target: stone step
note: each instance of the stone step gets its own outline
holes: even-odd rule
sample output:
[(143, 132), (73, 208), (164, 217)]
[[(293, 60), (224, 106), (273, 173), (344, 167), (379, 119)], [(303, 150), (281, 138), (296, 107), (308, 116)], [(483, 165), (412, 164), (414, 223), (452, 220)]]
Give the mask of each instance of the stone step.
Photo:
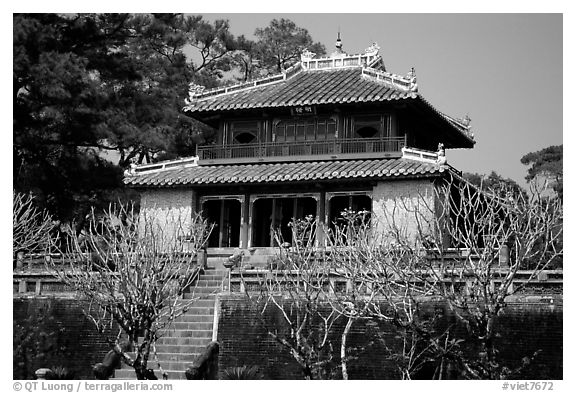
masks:
[(196, 288), (201, 287), (220, 287), (221, 283), (222, 283), (222, 279), (205, 279), (205, 277), (201, 277), (195, 285)]
[(216, 257), (229, 256), (234, 254), (235, 248), (233, 247), (226, 247), (222, 248), (218, 247), (209, 247), (208, 249), (207, 247), (207, 252), (208, 258), (212, 257)]
[(162, 345), (156, 344), (156, 350), (158, 354), (170, 353), (179, 354), (197, 354), (202, 353), (205, 349), (207, 345), (188, 345), (184, 346), (178, 345)]
[[(119, 380), (117, 379), (124, 380), (135, 380), (136, 376), (134, 370), (131, 368), (127, 368), (125, 369), (120, 369), (115, 371), (114, 379)], [(168, 380), (186, 380), (185, 373), (185, 368), (182, 370), (178, 369), (174, 370), (163, 370), (168, 372)], [(162, 379), (162, 375), (158, 370), (156, 364), (156, 368), (152, 367), (154, 370), (156, 376), (160, 380)]]
[(214, 318), (212, 313), (205, 314), (185, 314), (178, 317), (170, 326), (176, 329), (180, 329), (178, 323), (193, 323), (208, 322), (212, 323)]
[(201, 331), (208, 331), (212, 332), (213, 322), (213, 318), (208, 322), (179, 322), (177, 321), (171, 324), (170, 329), (177, 330)]
[[(193, 363), (203, 352), (199, 352), (198, 354), (188, 354), (170, 353), (166, 353), (158, 354), (158, 358), (163, 369), (179, 370), (180, 369), (185, 370), (187, 366)], [(157, 363), (154, 361), (153, 367), (157, 367)], [(181, 365), (177, 364), (180, 363)]]
[(156, 345), (159, 346), (170, 345), (189, 346), (187, 345), (196, 346), (200, 346), (204, 345), (204, 346), (208, 345), (211, 341), (211, 337), (179, 337), (165, 336), (159, 339), (158, 338)]
[(198, 330), (192, 330), (184, 329), (178, 330), (172, 329), (168, 329), (163, 332), (164, 337), (169, 338), (194, 338), (211, 339), (213, 334), (212, 329)]
[(222, 291), (221, 287), (197, 287), (191, 292), (187, 292), (183, 294), (183, 298), (186, 299), (193, 299), (210, 295), (215, 295), (221, 292)]
[(222, 272), (211, 271), (207, 271), (199, 277), (199, 280), (210, 279), (221, 279), (227, 276), (227, 272), (226, 271)]
[(179, 303), (188, 303), (188, 308), (190, 309), (199, 307), (202, 308), (204, 307), (213, 308), (215, 304), (215, 301), (213, 297), (211, 297), (205, 296), (207, 297), (200, 298), (193, 301), (187, 300), (179, 300)]
[[(212, 307), (191, 307), (181, 316), (200, 315), (213, 315), (214, 311), (214, 304), (212, 304)], [(181, 318), (179, 317), (176, 319), (178, 320)]]

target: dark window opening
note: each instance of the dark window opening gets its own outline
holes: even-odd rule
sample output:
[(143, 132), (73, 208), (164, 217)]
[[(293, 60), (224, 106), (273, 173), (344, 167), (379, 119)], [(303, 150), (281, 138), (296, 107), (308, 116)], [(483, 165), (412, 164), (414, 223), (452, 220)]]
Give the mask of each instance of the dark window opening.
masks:
[(241, 204), (239, 200), (207, 200), (202, 205), (204, 217), (214, 226), (207, 243), (208, 247), (238, 247), (240, 238)]
[(374, 128), (370, 127), (365, 127), (358, 129), (356, 132), (359, 137), (364, 138), (372, 138), (377, 136), (378, 134), (378, 130)]
[(256, 136), (252, 133), (248, 132), (243, 132), (236, 134), (234, 137), (234, 142), (240, 144), (247, 144), (252, 143), (256, 140)]
[(316, 201), (310, 197), (302, 197), (300, 198), (265, 198), (257, 199), (254, 203), (252, 211), (253, 232), (252, 243), (253, 247), (273, 247), (278, 246), (277, 241), (292, 243), (292, 229), (289, 224), (291, 223), (293, 218), (302, 219), (309, 215), (316, 216)]
[(372, 208), (372, 201), (370, 196), (366, 195), (341, 195), (332, 197), (329, 201), (329, 218), (328, 222), (332, 230), (334, 230), (336, 225), (341, 225), (345, 223), (345, 220), (342, 214), (345, 210), (356, 212), (365, 211), (369, 213), (363, 217), (369, 221)]
[(276, 142), (285, 142), (320, 141), (330, 139), (334, 139), (336, 134), (336, 124), (335, 120), (330, 118), (318, 119), (308, 119), (284, 120), (279, 122), (275, 128)]

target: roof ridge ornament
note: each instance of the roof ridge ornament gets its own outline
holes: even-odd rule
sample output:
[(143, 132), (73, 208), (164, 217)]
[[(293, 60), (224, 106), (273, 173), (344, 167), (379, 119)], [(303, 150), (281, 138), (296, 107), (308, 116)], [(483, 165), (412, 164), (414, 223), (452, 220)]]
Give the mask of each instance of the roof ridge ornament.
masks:
[(316, 53), (312, 52), (306, 48), (302, 51), (301, 56), (301, 61), (304, 61), (313, 59), (316, 55)]
[(191, 105), (193, 101), (197, 99), (197, 96), (202, 95), (206, 88), (205, 86), (192, 82), (190, 83), (189, 84), (189, 97), (185, 99), (185, 104), (187, 105)]
[(372, 42), (374, 43), (364, 50), (364, 52), (365, 54), (370, 56), (374, 55), (374, 56), (378, 54), (380, 49), (380, 47), (376, 42)]
[(466, 114), (463, 118), (459, 118), (458, 120), (462, 125), (466, 127), (465, 132), (468, 137), (472, 139), (474, 139), (474, 134), (470, 125), (470, 124), (472, 120), (468, 114)]
[(440, 165), (443, 165), (447, 163), (447, 159), (445, 153), (445, 148), (443, 143), (439, 143), (438, 146), (437, 156), (438, 156), (436, 163)]
[(463, 118), (459, 119), (458, 120), (464, 125), (468, 127), (470, 125), (471, 121), (471, 119), (467, 113)]
[(410, 84), (409, 86), (409, 90), (417, 93), (418, 89), (416, 74), (415, 69), (416, 68), (412, 67), (411, 68), (407, 75), (407, 80), (408, 78)]

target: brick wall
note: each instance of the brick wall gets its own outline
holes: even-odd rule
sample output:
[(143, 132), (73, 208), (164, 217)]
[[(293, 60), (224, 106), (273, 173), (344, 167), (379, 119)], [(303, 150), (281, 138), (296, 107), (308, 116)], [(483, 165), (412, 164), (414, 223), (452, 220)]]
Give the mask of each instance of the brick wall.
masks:
[[(377, 231), (383, 234), (393, 228), (401, 229), (404, 235), (413, 238), (417, 232), (417, 225), (416, 216), (424, 217), (430, 220), (434, 219), (435, 201), (435, 193), (433, 183), (428, 179), (418, 179), (414, 180), (404, 180), (380, 182), (373, 188), (372, 205), (372, 210)], [(425, 226), (425, 220), (420, 223)]]
[[(13, 299), (14, 342), (13, 379), (33, 379), (35, 370), (42, 367), (64, 366), (73, 372), (76, 379), (94, 379), (92, 372), (92, 366), (102, 361), (105, 354), (112, 348), (107, 342), (107, 338), (115, 339), (115, 335), (108, 326), (103, 334), (98, 332), (94, 323), (87, 318), (83, 312), (83, 306), (87, 308), (87, 304), (81, 304), (78, 300), (72, 299), (40, 298)], [(18, 347), (22, 350), (16, 353)], [(24, 339), (26, 344), (22, 345)]]
[[(49, 356), (43, 358), (29, 352), (30, 364), (21, 365), (21, 358), (14, 357), (14, 379), (33, 378), (33, 372), (40, 367), (64, 366), (73, 371), (77, 379), (93, 379), (92, 366), (101, 361), (110, 347), (107, 343), (106, 338), (114, 338), (117, 331), (101, 334), (95, 328), (94, 324), (86, 318), (78, 301), (73, 299), (30, 298), (13, 300), (14, 348), (19, 341), (19, 331), (33, 331), (31, 324), (36, 324), (35, 316), (44, 315), (52, 318), (41, 318), (43, 326), (37, 332), (36, 341), (47, 340), (58, 348)], [(505, 309), (497, 324), (498, 335), (496, 339), (502, 361), (511, 367), (517, 366), (519, 360), (541, 350), (534, 363), (524, 370), (523, 379), (563, 379), (563, 333), (562, 329), (563, 311), (561, 296), (555, 296), (552, 304), (549, 297), (520, 298)], [(220, 372), (230, 367), (257, 365), (266, 379), (302, 379), (301, 371), (291, 355), (270, 336), (258, 316), (260, 310), (239, 294), (221, 297), (217, 338), (221, 345), (219, 363)], [(354, 324), (348, 338), (348, 354), (354, 355), (356, 359), (351, 360), (348, 368), (350, 379), (399, 379), (398, 369), (389, 354), (400, 350), (400, 343), (396, 331), (388, 325), (377, 325), (373, 323), (359, 322)], [(340, 378), (339, 362), (340, 336), (346, 321), (342, 318), (335, 326), (331, 339), (334, 350), (333, 372), (335, 378)], [(269, 307), (264, 317), (268, 325), (284, 329), (281, 316), (273, 307)], [(443, 305), (436, 303), (428, 303), (428, 312), (437, 311), (440, 307), (445, 314), (444, 324), (458, 323)], [(477, 354), (477, 344), (467, 339), (464, 349)], [(466, 339), (465, 329), (459, 325), (457, 335)], [(424, 369), (421, 377), (429, 377)], [(51, 334), (52, 339), (41, 338)]]
[[(545, 299), (547, 303), (520, 301), (509, 305), (499, 319), (497, 329), (498, 333), (497, 342), (502, 362), (512, 368), (517, 367), (522, 357), (531, 356), (536, 350), (542, 350), (535, 362), (526, 369), (523, 376), (528, 379), (562, 379), (562, 322), (563, 318), (561, 301), (551, 304)], [(266, 379), (302, 379), (302, 374), (295, 360), (290, 356), (289, 352), (268, 335), (264, 324), (259, 321), (259, 309), (244, 298), (233, 295), (220, 298), (220, 317), (218, 327), (218, 340), (221, 344), (219, 366), (220, 372), (230, 367), (248, 366), (257, 365)], [(355, 322), (348, 337), (348, 354), (357, 357), (348, 364), (349, 379), (401, 379), (393, 354), (399, 352), (401, 347), (397, 332), (389, 325), (370, 322)], [(336, 323), (331, 341), (334, 349), (333, 374), (335, 378), (341, 378), (339, 361), (340, 339), (346, 321), (343, 317)], [(264, 316), (267, 326), (275, 326), (281, 331), (286, 328), (278, 311), (270, 306)], [(426, 312), (437, 312), (440, 307), (445, 314), (441, 324), (459, 324), (445, 306), (437, 303), (428, 303)], [(464, 350), (477, 354), (477, 344), (466, 338), (466, 331), (462, 325), (457, 325), (456, 334), (465, 339)], [(423, 369), (420, 376), (425, 379), (430, 378), (429, 370)]]

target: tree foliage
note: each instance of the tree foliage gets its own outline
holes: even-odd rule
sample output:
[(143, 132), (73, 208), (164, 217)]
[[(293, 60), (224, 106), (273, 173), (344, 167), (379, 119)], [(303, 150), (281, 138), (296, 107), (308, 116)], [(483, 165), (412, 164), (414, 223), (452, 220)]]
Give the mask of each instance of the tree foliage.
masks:
[(522, 195), (525, 199), (527, 196), (526, 191), (515, 181), (509, 178), (505, 178), (494, 171), (493, 171), (488, 175), (483, 175), (476, 173), (463, 173), (464, 178), (473, 185), (481, 189), (491, 190), (495, 193), (505, 198), (507, 192), (511, 192), (515, 195)]
[[(123, 170), (133, 162), (140, 163), (157, 159), (193, 155), (197, 136), (204, 128), (180, 112), (188, 92), (188, 84), (194, 80), (213, 87), (229, 65), (225, 60), (234, 43), (226, 21), (207, 22), (199, 16), (185, 16), (178, 14), (17, 14), (13, 16), (14, 28), (13, 32), (14, 172), (14, 187), (21, 191), (34, 191), (39, 201), (49, 208), (56, 216), (65, 220), (84, 215), (90, 205), (104, 206), (119, 195)], [(190, 60), (183, 51), (188, 45), (200, 48), (200, 60)], [(109, 151), (119, 162), (118, 166), (103, 158), (102, 151)]]
[[(86, 215), (90, 206), (104, 207), (119, 197), (129, 200), (132, 196), (121, 185), (122, 171), (132, 164), (194, 155), (196, 144), (209, 139), (214, 131), (181, 113), (191, 82), (213, 88), (238, 74), (244, 80), (258, 75), (262, 69), (279, 71), (295, 63), (304, 46), (323, 54), (323, 47), (313, 41), (307, 31), (284, 19), (272, 21), (269, 27), (256, 30), (259, 40), (255, 42), (231, 34), (227, 20), (206, 21), (202, 16), (175, 14), (14, 14), (13, 21), (14, 188), (18, 191), (34, 191), (39, 203), (44, 205), (58, 218), (66, 221)], [(118, 165), (103, 158), (105, 151)]]
[(292, 20), (282, 18), (280, 19), (273, 19), (267, 27), (263, 28), (257, 28), (255, 34), (258, 40), (256, 45), (257, 57), (261, 68), (273, 73), (277, 73), (285, 70), (300, 60), (300, 55), (305, 48), (319, 55), (325, 54), (325, 47), (320, 43), (314, 41), (307, 30), (297, 26)]
[(526, 180), (530, 181), (540, 176), (545, 178), (550, 182), (550, 186), (562, 200), (563, 194), (563, 145), (557, 146), (550, 146), (536, 152), (531, 152), (525, 155), (521, 159), (521, 163), (529, 166)]

